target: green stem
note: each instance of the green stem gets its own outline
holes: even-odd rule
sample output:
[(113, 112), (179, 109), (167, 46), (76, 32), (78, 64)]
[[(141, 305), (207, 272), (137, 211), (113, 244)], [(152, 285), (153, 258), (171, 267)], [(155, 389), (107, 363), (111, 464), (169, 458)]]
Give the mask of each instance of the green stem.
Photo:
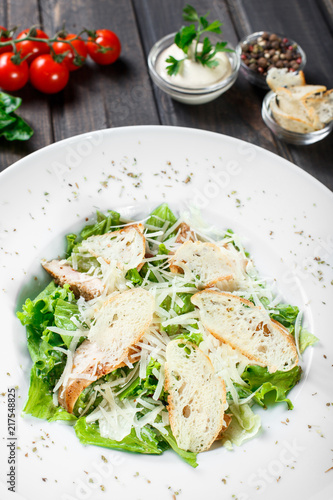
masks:
[(86, 28), (70, 40), (66, 40), (59, 38), (58, 34), (57, 34), (52, 38), (46, 38), (48, 39), (29, 36), (27, 36), (23, 38), (10, 40), (11, 41), (0, 42), (0, 47), (6, 46), (6, 45), (10, 44), (14, 47), (13, 43), (14, 44), (20, 43), (26, 41), (30, 41), (46, 43), (49, 45), (57, 41), (61, 41), (61, 42), (69, 44), (80, 37), (80, 35), (86, 32)]

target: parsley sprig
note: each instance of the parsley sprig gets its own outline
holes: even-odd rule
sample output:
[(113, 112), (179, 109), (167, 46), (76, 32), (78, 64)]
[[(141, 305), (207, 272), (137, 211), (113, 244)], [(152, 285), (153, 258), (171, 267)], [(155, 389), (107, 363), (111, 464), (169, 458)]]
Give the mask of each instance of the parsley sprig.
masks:
[[(203, 16), (199, 16), (195, 8), (188, 4), (183, 8), (183, 20), (193, 23), (187, 26), (183, 26), (175, 36), (174, 43), (185, 53), (185, 58), (178, 60), (170, 55), (165, 61), (169, 63), (166, 69), (169, 75), (176, 75), (179, 71), (184, 60), (189, 59), (208, 67), (212, 68), (218, 65), (218, 61), (214, 58), (217, 52), (233, 52), (233, 50), (226, 47), (228, 42), (217, 42), (214, 46), (211, 42), (208, 37), (201, 38), (204, 33), (211, 33), (222, 34), (221, 30), (222, 22), (218, 20), (209, 23), (208, 18), (209, 12)], [(198, 48), (202, 39), (202, 46), (199, 52)], [(194, 51), (192, 47), (194, 41)]]

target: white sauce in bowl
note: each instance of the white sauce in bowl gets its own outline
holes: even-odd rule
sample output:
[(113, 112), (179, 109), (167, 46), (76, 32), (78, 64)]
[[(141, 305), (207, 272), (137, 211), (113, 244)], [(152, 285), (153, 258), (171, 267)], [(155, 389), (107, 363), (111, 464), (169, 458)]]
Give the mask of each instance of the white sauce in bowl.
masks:
[[(171, 56), (178, 60), (182, 60), (185, 56), (184, 52), (174, 43), (160, 54), (156, 62), (156, 71), (163, 79), (172, 84), (181, 87), (195, 89), (212, 86), (222, 80), (226, 79), (232, 72), (231, 64), (227, 55), (223, 52), (218, 52), (213, 59), (219, 62), (217, 66), (211, 68), (195, 61), (191, 59), (185, 59), (181, 64), (179, 72), (175, 75), (169, 75), (166, 68), (169, 63), (166, 63), (166, 59)], [(199, 50), (201, 48), (199, 43)]]

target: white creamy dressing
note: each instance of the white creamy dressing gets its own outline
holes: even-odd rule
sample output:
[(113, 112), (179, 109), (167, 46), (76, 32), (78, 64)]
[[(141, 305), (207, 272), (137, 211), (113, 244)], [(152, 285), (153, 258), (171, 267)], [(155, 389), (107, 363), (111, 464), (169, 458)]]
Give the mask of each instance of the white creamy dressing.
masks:
[[(173, 44), (163, 51), (158, 58), (156, 64), (156, 70), (161, 77), (168, 82), (181, 87), (195, 89), (209, 86), (227, 78), (231, 74), (232, 70), (230, 62), (226, 53), (220, 52), (216, 54), (214, 59), (218, 62), (217, 66), (211, 68), (195, 61), (190, 58), (183, 61), (179, 71), (176, 75), (169, 75), (166, 69), (169, 63), (166, 63), (166, 59), (171, 56), (178, 60), (182, 60), (185, 56), (184, 52), (175, 44)], [(198, 49), (200, 52), (202, 44), (199, 44)]]

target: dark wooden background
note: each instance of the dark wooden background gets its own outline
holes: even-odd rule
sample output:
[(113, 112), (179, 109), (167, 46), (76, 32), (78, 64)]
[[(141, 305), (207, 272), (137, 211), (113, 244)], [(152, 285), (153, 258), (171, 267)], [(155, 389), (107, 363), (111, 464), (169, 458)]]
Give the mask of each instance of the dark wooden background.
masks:
[[(29, 85), (17, 93), (24, 100), (19, 112), (35, 130), (34, 136), (26, 143), (7, 143), (0, 138), (0, 171), (4, 169), (17, 160), (34, 151), (53, 142), (81, 133), (109, 127), (154, 124), (184, 126), (209, 130), (243, 139), (281, 155), (313, 175), (333, 191), (333, 135), (314, 145), (298, 147), (288, 145), (275, 139), (262, 121), (261, 114), (261, 104), (265, 91), (252, 86), (240, 75), (234, 86), (217, 100), (201, 106), (190, 106), (175, 102), (154, 86), (149, 77), (147, 67), (147, 56), (151, 47), (159, 38), (180, 28), (182, 9), (187, 1), (178, 0), (0, 0), (0, 24), (9, 27), (16, 25), (23, 29), (32, 25), (40, 25), (51, 35), (62, 26), (64, 20), (70, 32), (79, 31), (81, 27), (111, 29), (117, 33), (122, 43), (122, 56), (115, 64), (105, 67), (99, 67), (92, 63), (71, 74), (70, 83), (63, 92), (53, 96), (44, 96)], [(240, 38), (255, 31), (265, 30), (281, 33), (297, 41), (308, 55), (305, 73), (308, 83), (324, 84), (329, 88), (333, 88), (333, 4), (331, 0), (190, 0), (200, 13), (210, 12), (211, 19), (220, 18), (223, 22), (223, 38), (236, 45)]]

